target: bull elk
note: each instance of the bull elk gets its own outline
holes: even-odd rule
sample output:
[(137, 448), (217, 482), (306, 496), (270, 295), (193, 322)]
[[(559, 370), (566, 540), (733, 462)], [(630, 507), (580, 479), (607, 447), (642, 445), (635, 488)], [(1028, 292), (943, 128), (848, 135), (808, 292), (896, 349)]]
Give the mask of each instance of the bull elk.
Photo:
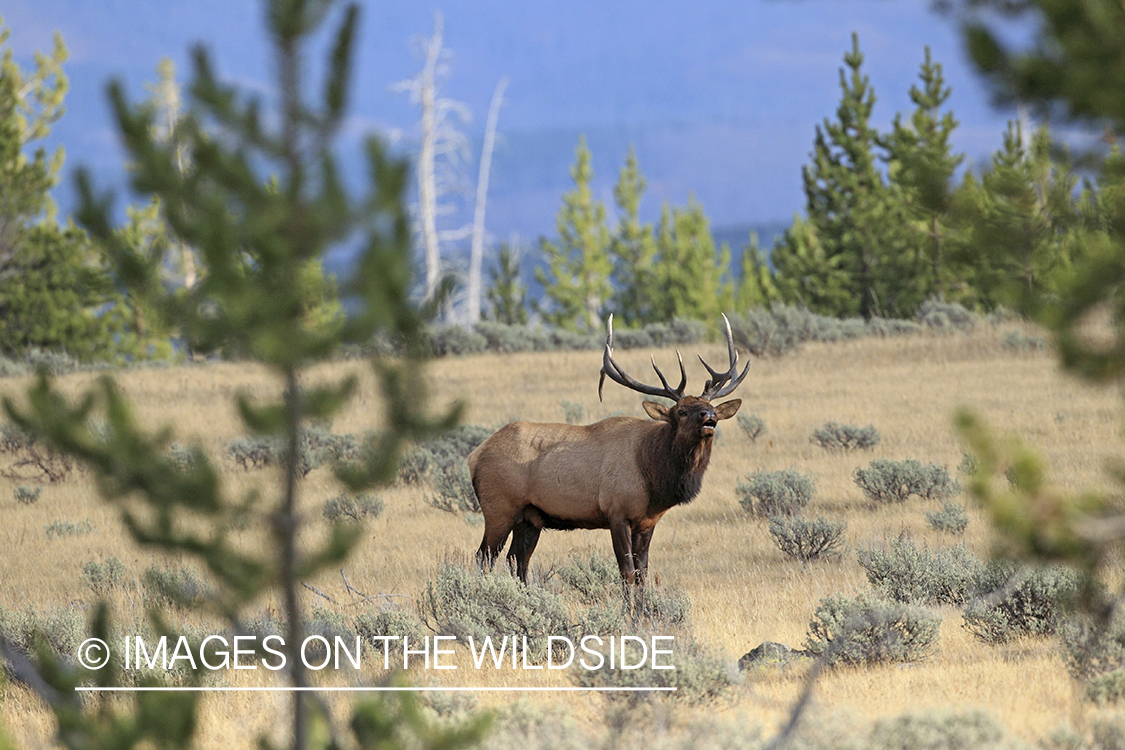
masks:
[(646, 385), (631, 378), (612, 358), (612, 319), (610, 315), (599, 383), (599, 400), (606, 377), (639, 393), (671, 399), (676, 404), (670, 407), (648, 400), (642, 406), (652, 421), (634, 417), (612, 417), (586, 426), (516, 422), (506, 425), (476, 448), (467, 459), (486, 527), (477, 557), (482, 566), (492, 567), (510, 534), (513, 538), (506, 558), (526, 583), (529, 561), (543, 529), (609, 529), (621, 576), (626, 584), (643, 584), (646, 576), (650, 541), (656, 524), (671, 507), (690, 502), (698, 493), (709, 462), (717, 421), (734, 417), (742, 402), (737, 398), (713, 406), (712, 401), (730, 394), (746, 377), (750, 364), (740, 373), (729, 322), (724, 315), (730, 369), (719, 373), (699, 357), (710, 376), (700, 397), (684, 395), (687, 378), (680, 352), (676, 351), (682, 379), (674, 390), (651, 359), (661, 386)]

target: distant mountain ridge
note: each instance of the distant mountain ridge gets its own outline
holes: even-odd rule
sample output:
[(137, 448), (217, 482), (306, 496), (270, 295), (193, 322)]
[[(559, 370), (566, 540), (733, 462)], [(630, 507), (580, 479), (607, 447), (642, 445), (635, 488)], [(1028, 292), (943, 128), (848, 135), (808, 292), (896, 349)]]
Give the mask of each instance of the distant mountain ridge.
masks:
[[(452, 54), (444, 95), (465, 103), (475, 116), (465, 130), (478, 144), (492, 88), (503, 75), (511, 78), (500, 120), (486, 228), (498, 241), (517, 236), (526, 243), (552, 233), (561, 195), (570, 188), (569, 171), (578, 137), (584, 133), (593, 152), (596, 196), (611, 205), (612, 188), (629, 146), (634, 145), (649, 188), (642, 203), (642, 219), (655, 222), (663, 202), (681, 206), (694, 195), (736, 254), (745, 243), (740, 227), (781, 221), (803, 206), (800, 167), (807, 161), (816, 124), (831, 114), (839, 98), (837, 70), (853, 29), (859, 29), (867, 71), (878, 94), (874, 124), (885, 129), (896, 111), (910, 110), (909, 92), (926, 44), (943, 64), (954, 95), (951, 104), (963, 125), (954, 138), (971, 159), (998, 146), (1004, 117), (987, 109), (987, 95), (961, 60), (959, 31), (919, 3), (873, 3), (868, 0), (812, 0), (784, 4), (771, 0), (701, 0), (689, 7), (673, 0), (574, 0), (564, 4), (447, 0), (431, 5), (405, 0), (361, 0), (361, 24), (346, 148), (349, 157), (357, 135), (374, 130), (410, 149), (418, 113), (406, 96), (389, 88), (420, 69), (410, 40), (433, 32), (433, 10), (444, 12), (445, 43)], [(211, 52), (217, 74), (269, 102), (272, 63), (266, 48), (260, 0), (6, 0), (3, 11), (17, 60), (27, 67), (35, 50), (49, 49), (53, 32), (59, 30), (73, 54), (65, 69), (72, 82), (67, 108), (48, 145), (66, 147), (68, 174), (78, 163), (90, 166), (99, 185), (125, 192), (124, 159), (104, 96), (108, 78), (121, 77), (133, 102), (144, 98), (160, 58), (171, 57), (185, 82), (191, 77), (190, 49), (201, 41)], [(70, 175), (56, 193), (64, 216), (74, 205)], [(474, 180), (475, 149), (465, 174)], [(320, 85), (313, 65), (309, 91)], [(772, 245), (765, 231), (760, 231), (762, 248)]]
[[(725, 243), (731, 250), (730, 274), (737, 284), (742, 255), (748, 246), (751, 233), (757, 233), (759, 239), (758, 246), (768, 259), (776, 240), (789, 228), (789, 223), (770, 222), (717, 228), (712, 230), (712, 235), (717, 251)], [(529, 299), (542, 299), (543, 287), (536, 278), (536, 269), (547, 271), (537, 240), (522, 242), (521, 271), (521, 280), (528, 289)], [(339, 252), (328, 257), (325, 263), (326, 271), (342, 280), (348, 279), (354, 259), (354, 254)], [(453, 256), (446, 259), (447, 264), (455, 268), (468, 266), (468, 253), (466, 248), (455, 249)], [(495, 266), (495, 248), (489, 248), (485, 260), (485, 283), (487, 287), (489, 270)]]
[(758, 248), (768, 256), (776, 242), (790, 226), (790, 222), (774, 221), (713, 228), (712, 233), (717, 248), (725, 243), (730, 247), (732, 255), (732, 265), (736, 267), (740, 261), (743, 251), (749, 244), (751, 235), (756, 233)]

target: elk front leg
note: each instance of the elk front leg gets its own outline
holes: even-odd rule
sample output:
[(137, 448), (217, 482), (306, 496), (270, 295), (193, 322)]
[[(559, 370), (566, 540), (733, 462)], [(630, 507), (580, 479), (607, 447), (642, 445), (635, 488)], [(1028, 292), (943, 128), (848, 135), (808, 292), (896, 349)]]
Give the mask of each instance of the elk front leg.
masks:
[(635, 567), (635, 578), (637, 585), (644, 585), (647, 578), (648, 559), (650, 542), (654, 531), (655, 525), (643, 531), (634, 531), (632, 535), (632, 551)]
[(632, 530), (628, 521), (624, 520), (611, 522), (610, 529), (614, 552), (619, 565), (619, 569), (624, 583), (629, 586), (635, 582), (635, 573), (636, 569), (634, 561), (632, 541)]

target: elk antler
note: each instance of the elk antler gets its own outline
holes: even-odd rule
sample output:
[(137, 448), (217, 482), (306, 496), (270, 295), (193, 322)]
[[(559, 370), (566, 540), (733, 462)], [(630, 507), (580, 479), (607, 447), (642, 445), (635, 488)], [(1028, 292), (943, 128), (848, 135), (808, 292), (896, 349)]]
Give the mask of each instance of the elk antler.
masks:
[(683, 398), (687, 379), (682, 358), (677, 349), (677, 356), (681, 373), (681, 381), (676, 389), (672, 389), (650, 355), (652, 365), (662, 384), (662, 387), (646, 385), (635, 380), (624, 372), (618, 364), (612, 359), (612, 313), (608, 320), (608, 330), (605, 348), (603, 356), (603, 364), (600, 374), (598, 391), (600, 401), (602, 397), (602, 387), (607, 374), (611, 380), (643, 394), (668, 398), (677, 402)]
[(743, 381), (747, 374), (750, 366), (750, 361), (739, 376), (737, 369), (738, 355), (734, 345), (730, 324), (726, 316), (722, 314), (724, 320), (729, 360), (729, 370), (724, 373), (719, 373), (712, 368), (699, 356), (700, 361), (708, 371), (711, 377), (706, 383), (701, 397), (709, 401), (728, 395)]

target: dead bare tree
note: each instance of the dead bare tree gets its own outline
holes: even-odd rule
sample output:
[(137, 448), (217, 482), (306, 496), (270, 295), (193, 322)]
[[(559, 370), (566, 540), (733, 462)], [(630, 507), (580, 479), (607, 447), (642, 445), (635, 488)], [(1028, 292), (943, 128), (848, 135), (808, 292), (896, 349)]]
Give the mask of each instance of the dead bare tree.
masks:
[[(157, 143), (166, 144), (173, 150), (175, 168), (180, 175), (186, 175), (189, 169), (189, 157), (179, 129), (182, 118), (182, 92), (176, 80), (175, 65), (171, 59), (163, 58), (157, 65), (159, 80), (156, 84), (147, 85), (157, 115), (154, 119), (154, 139)], [(173, 245), (172, 262), (178, 261), (179, 268), (168, 270), (178, 277), (184, 289), (192, 289), (199, 279), (196, 264), (195, 249), (170, 233), (166, 240)]]
[(482, 285), (481, 275), (485, 236), (484, 226), (492, 156), (495, 143), (496, 128), (499, 111), (508, 82), (508, 78), (504, 76), (498, 83), (494, 91), (487, 118), (477, 183), (467, 288), (467, 323), (472, 326), (481, 320)]
[(469, 227), (443, 231), (438, 228), (439, 216), (446, 215), (453, 210), (443, 199), (460, 186), (462, 167), (468, 157), (469, 141), (457, 126), (458, 119), (463, 125), (471, 120), (469, 111), (463, 103), (438, 95), (440, 87), (448, 73), (450, 52), (443, 47), (443, 18), (440, 12), (434, 12), (434, 34), (420, 43), (423, 68), (417, 75), (394, 85), (393, 90), (407, 93), (420, 109), (420, 139), (416, 170), (418, 196), (417, 223), (424, 250), (425, 264), (425, 300), (431, 300), (436, 293), (442, 274), (441, 243), (462, 239), (468, 235)]

